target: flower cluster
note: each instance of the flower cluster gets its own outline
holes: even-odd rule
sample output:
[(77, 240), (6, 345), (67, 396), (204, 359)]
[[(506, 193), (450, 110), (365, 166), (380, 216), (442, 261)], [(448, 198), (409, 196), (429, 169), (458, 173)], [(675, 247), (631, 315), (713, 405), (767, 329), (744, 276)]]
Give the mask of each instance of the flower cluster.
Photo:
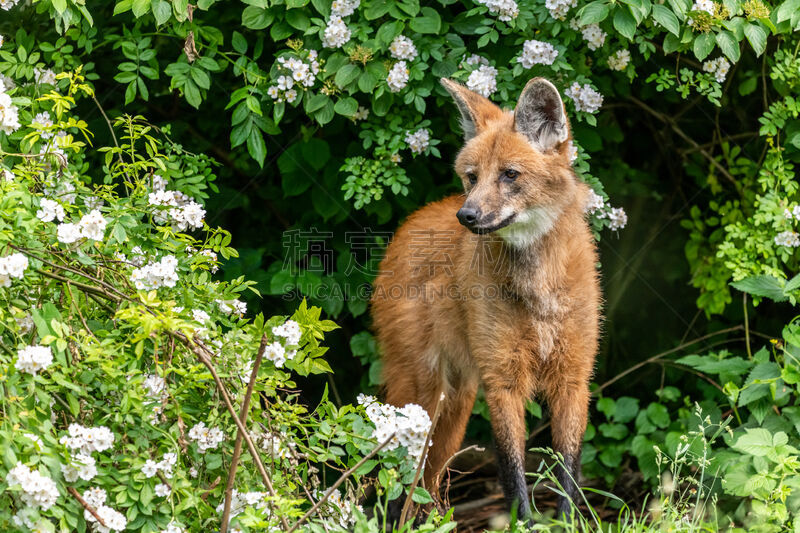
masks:
[(50, 69), (44, 69), (36, 67), (34, 69), (34, 76), (36, 84), (44, 84), (55, 85), (57, 80), (56, 75), (54, 71)]
[(291, 103), (295, 101), (298, 95), (295, 84), (301, 87), (312, 87), (316, 81), (316, 77), (320, 70), (318, 58), (318, 54), (316, 50), (309, 50), (307, 53), (307, 62), (297, 57), (279, 57), (277, 61), (280, 75), (276, 80), (276, 85), (270, 86), (267, 91), (268, 95), (278, 102), (285, 102)]
[(351, 32), (340, 16), (331, 16), (323, 33), (322, 43), (325, 48), (340, 48), (350, 40), (351, 36)]
[[(335, 522), (335, 526), (344, 530), (351, 530), (356, 521), (357, 517), (355, 513), (356, 508), (359, 512), (363, 512), (363, 508), (351, 499), (345, 499), (339, 490), (335, 489), (329, 496), (325, 503), (320, 509), (320, 514), (325, 517), (331, 519)], [(322, 491), (316, 491), (315, 496), (318, 501), (322, 498)]]
[(5, 83), (0, 82), (0, 130), (9, 135), (11, 134), (20, 128), (18, 109), (12, 102), (11, 96), (6, 91)]
[(605, 208), (605, 202), (603, 197), (597, 194), (594, 190), (590, 190), (589, 194), (585, 208), (585, 212), (592, 214)]
[(16, 466), (11, 469), (6, 477), (5, 482), (10, 486), (19, 485), (22, 489), (21, 499), (26, 505), (47, 510), (54, 505), (59, 496), (59, 494), (56, 483), (50, 478), (41, 474), (37, 471), (32, 470), (27, 466), (21, 462), (17, 462)]
[[(8, 11), (17, 4), (21, 0), (0, 0), (0, 9), (2, 9)], [(2, 41), (0, 39), (0, 45), (2, 45)]]
[(161, 207), (168, 207), (167, 216), (165, 218), (162, 213), (158, 213), (153, 217), (157, 223), (162, 224), (169, 221), (173, 227), (178, 231), (185, 231), (190, 227), (194, 229), (202, 228), (203, 224), (203, 219), (206, 212), (202, 206), (186, 195), (178, 191), (163, 189), (157, 189), (148, 195), (148, 201), (150, 205)]
[(487, 98), (496, 91), (497, 87), (496, 78), (498, 74), (498, 70), (490, 65), (480, 65), (477, 69), (471, 72), (467, 80), (466, 85), (469, 89), (478, 93)]
[(35, 345), (31, 345), (17, 351), (18, 355), (15, 367), (18, 370), (35, 376), (38, 372), (47, 368), (53, 362), (53, 355), (50, 347)]
[(11, 278), (21, 279), (24, 275), (24, 271), (28, 268), (29, 262), (27, 257), (20, 253), (15, 253), (0, 258), (0, 287), (11, 287)]
[(474, 0), (478, 3), (486, 6), (491, 14), (497, 15), (499, 20), (504, 22), (508, 22), (517, 17), (519, 13), (518, 3), (513, 0)]
[(173, 469), (177, 461), (177, 454), (170, 452), (164, 454), (161, 461), (157, 462), (150, 459), (146, 460), (145, 464), (142, 466), (141, 471), (147, 478), (151, 478), (157, 475), (160, 470), (167, 479), (173, 478)]
[(784, 246), (788, 247), (793, 248), (800, 246), (800, 235), (793, 231), (783, 231), (775, 236), (774, 239), (775, 244), (779, 246)]
[(238, 299), (234, 299), (232, 300), (216, 300), (219, 309), (222, 313), (229, 314), (235, 314), (241, 316), (247, 314), (247, 307), (246, 303)]
[(545, 7), (549, 10), (550, 14), (554, 19), (561, 20), (565, 20), (570, 9), (577, 6), (577, 0), (545, 0)]
[(411, 39), (402, 35), (397, 35), (390, 45), (389, 50), (392, 57), (399, 60), (413, 61), (419, 53)]
[(429, 147), (430, 139), (430, 134), (427, 129), (422, 128), (412, 133), (411, 131), (407, 131), (404, 139), (411, 151), (416, 154), (421, 154)]
[(427, 412), (419, 405), (410, 403), (401, 408), (379, 403), (371, 396), (358, 395), (358, 404), (366, 406), (366, 414), (375, 427), (372, 437), (381, 443), (391, 439), (385, 449), (391, 450), (401, 446), (406, 448), (410, 457), (417, 461), (421, 457), (427, 436), (431, 426), (431, 420)]
[(62, 466), (62, 472), (66, 481), (72, 483), (78, 480), (79, 478), (85, 481), (89, 481), (97, 475), (96, 460), (91, 455), (83, 453), (78, 453), (70, 458), (70, 463)]
[(188, 434), (189, 439), (196, 442), (198, 445), (198, 450), (200, 453), (204, 453), (208, 450), (217, 448), (224, 439), (224, 433), (217, 427), (211, 428), (207, 428), (204, 422), (200, 422), (191, 428)]
[(401, 60), (396, 62), (389, 71), (386, 80), (388, 87), (391, 92), (398, 92), (404, 88), (405, 88), (409, 80), (409, 71), (406, 62)]
[(712, 73), (717, 82), (721, 83), (725, 81), (731, 65), (729, 61), (721, 56), (713, 60), (705, 61), (702, 67), (704, 72)]
[(102, 215), (99, 210), (95, 209), (82, 217), (78, 223), (62, 223), (57, 226), (57, 237), (58, 241), (67, 244), (75, 242), (82, 238), (98, 241), (103, 240), (107, 221)]
[(603, 212), (597, 217), (602, 218), (606, 218), (610, 221), (609, 227), (612, 231), (616, 231), (625, 227), (627, 223), (627, 215), (622, 207), (618, 208), (612, 208), (609, 210)]
[(625, 49), (620, 49), (615, 52), (608, 57), (607, 62), (610, 69), (618, 71), (624, 71), (627, 67), (631, 59), (631, 56), (629, 51)]
[(584, 40), (589, 44), (587, 45), (590, 50), (596, 50), (602, 47), (607, 36), (605, 32), (601, 30), (598, 24), (594, 23), (581, 28), (581, 32)]
[(98, 487), (95, 487), (84, 491), (83, 496), (84, 501), (95, 510), (96, 515), (102, 520), (102, 524), (98, 521), (94, 514), (87, 510), (84, 511), (84, 517), (86, 521), (93, 524), (94, 531), (98, 533), (109, 533), (109, 531), (123, 531), (127, 526), (127, 519), (123, 514), (106, 505), (107, 495), (106, 491)]
[(165, 255), (157, 262), (151, 262), (140, 268), (134, 269), (131, 274), (130, 278), (136, 288), (140, 290), (150, 290), (159, 288), (163, 286), (168, 287), (174, 287), (179, 279), (176, 270), (178, 264), (177, 259), (172, 255)]
[[(242, 513), (247, 507), (253, 506), (259, 509), (265, 508), (267, 504), (266, 497), (266, 493), (260, 492), (246, 492), (242, 493), (235, 489), (234, 488), (231, 495), (230, 518)], [(223, 512), (224, 508), (224, 500), (217, 506), (216, 511), (219, 513)]]
[(44, 222), (49, 222), (58, 219), (59, 221), (63, 220), (65, 216), (65, 212), (62, 206), (57, 201), (46, 198), (40, 198), (40, 208), (36, 213), (37, 218), (38, 218)]
[(30, 125), (38, 130), (43, 130), (40, 134), (40, 138), (47, 139), (53, 137), (53, 133), (47, 130), (53, 126), (54, 124), (48, 112), (44, 111), (39, 113), (35, 115)]
[(558, 51), (549, 43), (532, 39), (524, 42), (522, 54), (516, 60), (526, 68), (530, 68), (537, 64), (550, 65), (554, 62), (558, 55)]
[(575, 82), (563, 92), (573, 100), (576, 110), (591, 113), (597, 112), (602, 105), (603, 100), (603, 96), (586, 83), (582, 86), (577, 82)]
[(79, 450), (86, 455), (96, 451), (101, 452), (111, 448), (114, 441), (114, 434), (107, 426), (101, 426), (88, 428), (76, 423), (68, 425), (68, 435), (62, 436), (58, 442), (73, 450)]
[(784, 217), (788, 220), (795, 219), (800, 221), (800, 205), (795, 205), (790, 211), (788, 208), (784, 210)]
[(331, 6), (331, 16), (346, 17), (352, 15), (359, 6), (360, 4), (360, 0), (334, 0)]

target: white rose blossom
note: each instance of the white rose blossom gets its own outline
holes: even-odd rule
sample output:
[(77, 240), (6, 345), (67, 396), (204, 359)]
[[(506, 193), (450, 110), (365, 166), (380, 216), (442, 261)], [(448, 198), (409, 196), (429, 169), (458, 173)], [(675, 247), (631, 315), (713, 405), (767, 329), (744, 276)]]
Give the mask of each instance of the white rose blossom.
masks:
[(558, 55), (558, 51), (549, 43), (532, 39), (524, 42), (522, 54), (516, 60), (526, 68), (530, 68), (537, 64), (550, 65), (554, 62)]
[(35, 376), (39, 372), (46, 369), (52, 364), (53, 356), (51, 349), (47, 346), (31, 345), (17, 351), (17, 360), (14, 367), (21, 372), (27, 373)]
[(610, 69), (617, 71), (624, 71), (627, 67), (631, 58), (630, 51), (623, 49), (617, 51), (608, 57), (607, 62)]
[(586, 83), (582, 87), (579, 83), (575, 82), (563, 92), (573, 100), (576, 110), (591, 113), (597, 112), (602, 105), (603, 100), (603, 96)]
[(731, 65), (729, 61), (721, 56), (713, 60), (705, 61), (702, 67), (704, 72), (707, 72), (713, 74), (715, 79), (718, 83), (722, 83), (725, 81)]
[(430, 139), (430, 134), (428, 130), (423, 128), (413, 132), (407, 130), (404, 140), (408, 145), (411, 151), (416, 154), (421, 154), (429, 147)]
[(393, 65), (388, 74), (386, 80), (388, 86), (391, 92), (398, 92), (404, 88), (405, 88), (409, 80), (409, 71), (405, 61), (398, 61)]
[(545, 7), (549, 10), (550, 14), (554, 19), (561, 20), (565, 20), (570, 9), (577, 6), (577, 0), (545, 0)]
[(340, 48), (350, 40), (351, 36), (351, 32), (341, 17), (332, 15), (323, 33), (322, 43), (325, 48)]
[(29, 264), (28, 258), (24, 255), (20, 253), (14, 253), (7, 256), (0, 257), (0, 287), (11, 287), (11, 278), (19, 279), (23, 278), (25, 270), (28, 268)]
[(497, 89), (496, 78), (498, 74), (498, 70), (490, 65), (481, 65), (476, 69), (471, 72), (466, 82), (466, 86), (471, 90), (476, 92), (487, 98), (493, 94)]
[(396, 59), (401, 60), (413, 61), (417, 57), (418, 52), (412, 40), (409, 38), (399, 34), (392, 42), (389, 48), (391, 56)]
[(517, 17), (519, 13), (518, 3), (513, 0), (474, 0), (478, 3), (486, 6), (491, 14), (496, 15), (500, 21), (508, 22)]
[(8, 486), (20, 485), (22, 489), (21, 500), (27, 505), (36, 508), (40, 508), (45, 511), (54, 505), (59, 496), (59, 492), (56, 483), (50, 478), (41, 474), (38, 470), (32, 470), (22, 462), (18, 462), (8, 473), (5, 479)]
[(189, 439), (197, 443), (200, 454), (210, 449), (216, 449), (224, 439), (224, 435), (220, 429), (216, 427), (212, 428), (207, 428), (204, 422), (200, 422), (191, 428), (188, 434)]
[(38, 218), (44, 222), (50, 222), (57, 218), (60, 221), (64, 220), (65, 214), (63, 207), (56, 201), (46, 198), (40, 198), (40, 208), (36, 213), (37, 218)]

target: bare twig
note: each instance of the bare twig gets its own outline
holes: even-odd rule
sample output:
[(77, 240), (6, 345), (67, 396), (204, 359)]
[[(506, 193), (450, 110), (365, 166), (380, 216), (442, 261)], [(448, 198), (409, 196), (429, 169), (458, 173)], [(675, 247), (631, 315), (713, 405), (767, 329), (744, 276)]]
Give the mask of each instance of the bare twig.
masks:
[(101, 517), (97, 513), (96, 509), (87, 503), (78, 492), (74, 487), (67, 487), (67, 491), (91, 514), (92, 514), (97, 521), (104, 527), (107, 527), (105, 523)]
[(441, 479), (443, 473), (444, 473), (455, 458), (462, 454), (474, 449), (475, 450), (481, 452), (486, 449), (477, 445), (471, 445), (456, 452), (450, 456), (441, 468), (435, 477), (434, 486), (438, 486)]
[[(242, 448), (243, 433), (239, 429), (235, 442), (233, 454), (226, 485), (224, 507), (223, 513), (220, 526), (220, 533), (227, 533), (230, 517), (233, 487), (240, 457)], [(243, 425), (246, 425), (249, 407), (254, 386), (257, 379), (258, 373), (268, 341), (267, 336), (263, 335), (253, 366), (249, 383), (242, 404), (239, 417)]]
[(208, 487), (201, 496), (201, 499), (205, 502), (210, 494), (213, 490), (213, 489), (217, 487), (221, 481), (221, 477), (217, 476), (215, 479)]
[[(208, 369), (212, 376), (218, 391), (229, 413), (235, 422), (240, 433), (243, 437), (247, 445), (249, 451), (266, 487), (272, 498), (277, 499), (277, 494), (255, 446), (252, 440), (234, 407), (227, 391), (209, 357), (212, 352), (204, 345), (189, 338), (182, 333), (170, 331), (169, 334), (173, 335), (195, 354), (203, 365)], [(280, 515), (280, 520), (286, 530), (289, 526), (285, 516)]]
[(286, 533), (292, 533), (301, 525), (313, 514), (318, 510), (320, 506), (326, 502), (334, 491), (354, 472), (391, 442), (395, 435), (393, 433), (389, 438), (379, 445), (352, 467), (343, 473), (337, 480), (325, 493), (322, 498), (313, 505)]
[(435, 429), (439, 418), (441, 414), (441, 410), (444, 399), (444, 394), (440, 389), (437, 403), (430, 429), (427, 434), (425, 442), (413, 481), (408, 490), (408, 494), (405, 501), (401, 512), (399, 526), (401, 527), (406, 521), (406, 517), (411, 507), (413, 494), (418, 484), (427, 455), (431, 440), (431, 436)]

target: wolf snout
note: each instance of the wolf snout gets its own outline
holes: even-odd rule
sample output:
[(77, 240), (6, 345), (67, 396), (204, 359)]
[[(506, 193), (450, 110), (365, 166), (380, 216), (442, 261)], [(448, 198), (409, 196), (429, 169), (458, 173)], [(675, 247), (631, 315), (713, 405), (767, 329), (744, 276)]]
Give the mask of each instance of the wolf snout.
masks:
[(465, 226), (469, 228), (476, 224), (480, 216), (480, 211), (475, 208), (465, 206), (458, 210), (456, 215), (460, 223)]

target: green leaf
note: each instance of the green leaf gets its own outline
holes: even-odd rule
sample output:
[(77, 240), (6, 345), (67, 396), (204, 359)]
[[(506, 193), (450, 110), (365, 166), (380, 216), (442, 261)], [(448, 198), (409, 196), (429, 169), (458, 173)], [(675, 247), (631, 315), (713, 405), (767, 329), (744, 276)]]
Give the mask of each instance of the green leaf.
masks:
[(238, 31), (234, 31), (232, 37), (231, 43), (235, 51), (241, 54), (246, 53), (248, 46), (246, 38)]
[(716, 43), (714, 35), (710, 33), (702, 33), (696, 37), (693, 44), (693, 51), (698, 60), (702, 61), (711, 53)]
[(156, 25), (160, 26), (167, 22), (171, 18), (172, 14), (172, 10), (170, 4), (164, 0), (152, 0), (152, 11), (156, 21)]
[(743, 292), (756, 296), (766, 297), (778, 302), (784, 301), (788, 298), (784, 293), (784, 288), (783, 281), (773, 276), (765, 275), (758, 275), (749, 277), (739, 281), (733, 282), (730, 285)]
[(758, 57), (765, 51), (767, 40), (767, 34), (761, 26), (755, 23), (744, 25), (744, 34), (750, 43), (756, 53)]
[(651, 403), (646, 410), (649, 420), (658, 427), (663, 429), (669, 425), (670, 421), (669, 411), (664, 405), (656, 403)]
[(318, 110), (323, 108), (330, 99), (326, 94), (319, 93), (306, 100), (306, 112), (310, 114)]
[(334, 110), (336, 113), (346, 117), (351, 117), (355, 114), (358, 109), (358, 103), (355, 99), (351, 97), (346, 97), (338, 100), (334, 106)]
[(619, 5), (615, 11), (613, 22), (614, 28), (629, 40), (632, 40), (636, 30), (636, 21), (627, 6)]
[(609, 8), (605, 0), (595, 0), (578, 11), (579, 22), (582, 26), (600, 22), (609, 16)]
[(302, 10), (290, 10), (286, 12), (286, 20), (292, 27), (301, 31), (304, 31), (308, 29), (310, 25), (310, 20)]
[(260, 167), (263, 167), (264, 162), (267, 152), (266, 145), (262, 133), (254, 127), (247, 138), (247, 146), (248, 152), (254, 160), (258, 163)]
[(680, 32), (680, 25), (678, 20), (673, 11), (664, 5), (654, 4), (652, 8), (653, 17), (657, 22), (675, 36), (678, 36)]
[(59, 15), (63, 14), (67, 7), (66, 0), (52, 0), (52, 4), (54, 8)]
[(132, 12), (137, 18), (141, 17), (150, 11), (150, 0), (133, 0), (132, 5)]
[(262, 7), (248, 6), (242, 11), (242, 24), (250, 29), (259, 30), (265, 29), (272, 23), (274, 16), (270, 11)]
[(347, 86), (358, 78), (362, 70), (356, 65), (351, 63), (345, 65), (337, 71), (334, 80), (337, 86), (343, 88)]
[(432, 503), (433, 499), (428, 491), (422, 487), (417, 486), (414, 491), (412, 495), (412, 500), (416, 503), (421, 504), (425, 504)]
[(725, 56), (733, 62), (737, 62), (739, 59), (741, 54), (738, 42), (732, 33), (726, 30), (722, 30), (717, 34), (716, 39), (717, 43)]
[(413, 31), (424, 34), (438, 34), (441, 28), (441, 18), (437, 11), (429, 7), (423, 7), (421, 10), (421, 16), (412, 19), (409, 25)]
[(771, 432), (764, 428), (747, 428), (744, 435), (741, 435), (733, 445), (732, 447), (747, 454), (759, 457), (767, 455), (773, 447), (773, 436)]

